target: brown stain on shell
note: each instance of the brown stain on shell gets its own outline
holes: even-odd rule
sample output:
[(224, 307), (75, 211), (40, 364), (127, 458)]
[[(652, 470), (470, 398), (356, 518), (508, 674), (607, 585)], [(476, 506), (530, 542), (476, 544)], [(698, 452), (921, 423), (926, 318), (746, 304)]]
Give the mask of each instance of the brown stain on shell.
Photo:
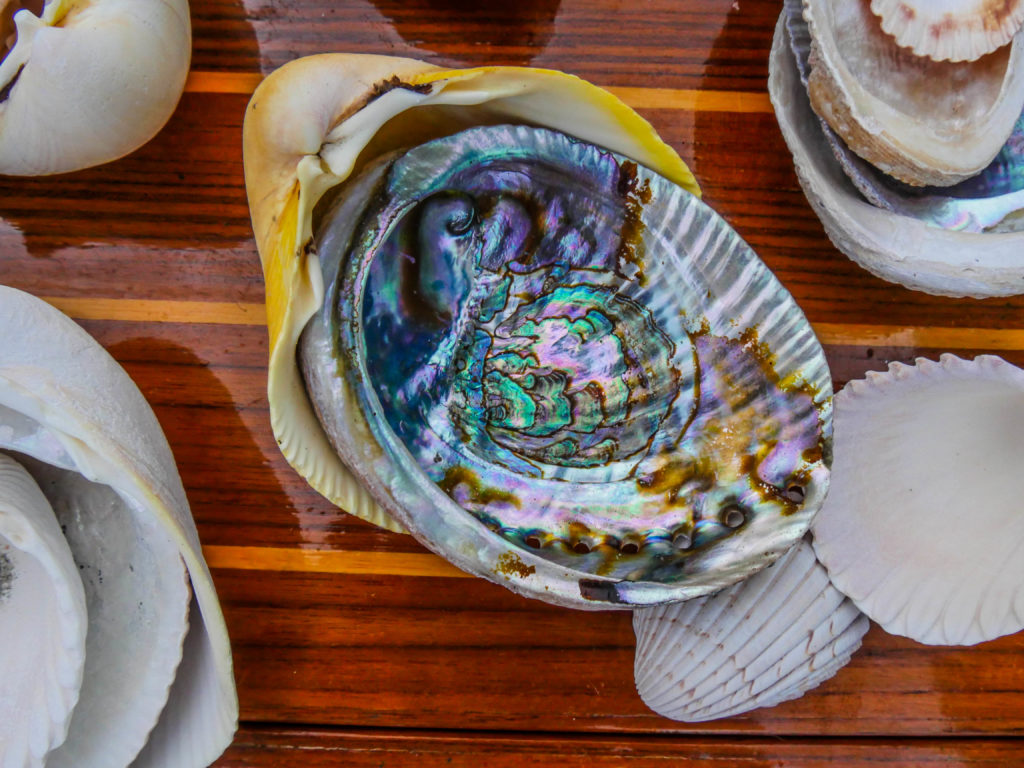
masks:
[(437, 483), (438, 487), (455, 501), (455, 490), (461, 485), (466, 487), (469, 502), (485, 506), (495, 502), (502, 502), (510, 504), (517, 508), (521, 506), (519, 498), (512, 493), (483, 485), (477, 473), (467, 467), (459, 466), (453, 466), (446, 471), (443, 479)]
[(621, 164), (618, 189), (623, 199), (625, 214), (621, 232), (621, 239), (617, 255), (618, 269), (621, 270), (624, 264), (631, 264), (637, 269), (635, 278), (639, 285), (646, 285), (646, 277), (643, 272), (645, 252), (643, 241), (643, 234), (646, 228), (642, 218), (644, 207), (653, 198), (649, 180), (645, 179), (641, 182), (638, 176), (638, 165), (634, 162), (626, 161)]
[(527, 566), (516, 553), (508, 551), (500, 555), (495, 566), (494, 573), (509, 577), (516, 576), (514, 577), (525, 578), (534, 574), (537, 569), (533, 566)]

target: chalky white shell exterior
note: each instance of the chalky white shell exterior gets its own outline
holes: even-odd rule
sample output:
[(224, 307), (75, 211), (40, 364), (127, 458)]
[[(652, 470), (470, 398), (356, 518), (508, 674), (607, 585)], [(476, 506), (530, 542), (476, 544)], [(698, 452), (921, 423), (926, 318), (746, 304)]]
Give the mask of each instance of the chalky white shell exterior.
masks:
[(145, 144), (160, 130), (174, 111), (185, 85), (191, 54), (191, 29), (187, 0), (48, 0), (39, 18), (26, 9), (16, 13), (17, 41), (0, 65), (0, 88), (10, 86), (6, 99), (0, 102), (0, 174), (41, 175), (72, 171), (115, 160)]
[(698, 722), (727, 717), (794, 699), (835, 675), (859, 647), (870, 622), (831, 584), (825, 571), (816, 560), (810, 544), (805, 538), (767, 569), (712, 596), (634, 611), (634, 625), (637, 641), (634, 670), (637, 689), (644, 702), (657, 713), (677, 721)]
[[(19, 291), (0, 286), (0, 336), (8, 341), (0, 347), (0, 439), (5, 450), (29, 455), (51, 472), (74, 470), (79, 481), (105, 487), (96, 493), (112, 493), (138, 526), (140, 545), (150, 546), (159, 537), (165, 538), (178, 565), (179, 595), (187, 577), (194, 595), (182, 662), (170, 672), (158, 694), (165, 703), (154, 726), (135, 726), (129, 718), (95, 719), (105, 730), (88, 729), (90, 741), (135, 741), (134, 754), (121, 758), (135, 766), (206, 766), (229, 744), (237, 723), (237, 701), (232, 674), (230, 647), (221, 612), (169, 446), (153, 413), (133, 382), (109, 355), (75, 323), (45, 303)], [(58, 752), (52, 764), (84, 766), (77, 751), (62, 757)], [(106, 668), (106, 675), (130, 674), (129, 668)], [(164, 641), (180, 649), (181, 636)], [(153, 727), (146, 737), (134, 728)], [(76, 504), (84, 495), (77, 491), (71, 495)], [(97, 756), (97, 765), (115, 765)], [(92, 706), (81, 699), (76, 709)]]
[(883, 279), (932, 294), (976, 297), (1003, 296), (1024, 293), (1024, 233), (965, 233), (935, 229), (924, 222), (878, 208), (862, 198), (845, 175), (822, 134), (803, 87), (787, 39), (782, 16), (776, 28), (769, 64), (769, 92), (783, 136), (793, 156), (798, 180), (834, 245), (852, 260)]
[(815, 551), (836, 587), (885, 630), (929, 644), (970, 645), (1024, 629), (1024, 516), (1020, 511), (1020, 461), (1024, 453), (1024, 372), (995, 356), (981, 356), (969, 362), (947, 354), (938, 362), (919, 358), (914, 366), (892, 363), (886, 373), (869, 373), (865, 380), (851, 381), (835, 398), (835, 436), (832, 487), (828, 498), (812, 527)]
[(3, 694), (0, 698), (0, 765), (4, 768), (34, 768), (42, 765), (46, 755), (65, 740), (82, 682), (87, 622), (85, 596), (74, 561), (50, 505), (30, 475), (14, 460), (0, 453), (0, 556), (4, 561), (0, 573), (0, 678), (3, 682)]

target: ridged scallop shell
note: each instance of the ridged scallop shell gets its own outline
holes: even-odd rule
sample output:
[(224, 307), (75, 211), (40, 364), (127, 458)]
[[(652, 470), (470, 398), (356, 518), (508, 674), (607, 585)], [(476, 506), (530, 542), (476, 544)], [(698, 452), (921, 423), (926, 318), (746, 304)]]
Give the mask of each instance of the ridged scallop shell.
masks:
[(894, 38), (898, 45), (909, 48), (916, 54), (938, 60), (965, 61), (975, 60), (1009, 43), (1024, 22), (1024, 2), (1020, 0), (871, 0), (871, 11), (880, 18), (882, 29)]
[(967, 361), (945, 354), (940, 362), (918, 359), (914, 367), (894, 362), (885, 373), (869, 373), (866, 380), (851, 381), (836, 397), (836, 440), (832, 490), (813, 527), (815, 549), (836, 587), (851, 598), (863, 612), (889, 632), (930, 644), (969, 645), (1024, 629), (1024, 516), (1020, 512), (1020, 459), (1024, 452), (1024, 372), (993, 355)]
[[(826, 123), (821, 119), (822, 133), (847, 176), (861, 194), (874, 205), (894, 213), (914, 218), (939, 228), (964, 232), (1018, 231), (1024, 227), (1024, 172), (1024, 112), (1015, 123), (1012, 133), (993, 161), (978, 174), (949, 187), (912, 187), (889, 177), (853, 153)], [(806, 87), (810, 69), (811, 38), (802, 14), (802, 0), (784, 0), (785, 26), (801, 80)]]
[(73, 709), (79, 698), (84, 665), (87, 618), (85, 596), (72, 556), (48, 501), (26, 471), (16, 462), (0, 453), (0, 678), (3, 682), (3, 694), (0, 698), (0, 764), (6, 768), (35, 768), (42, 765), (46, 755), (65, 741)]
[(338, 454), (385, 508), (424, 543), (466, 570), (528, 595), (576, 607), (659, 602), (704, 594), (748, 576), (801, 537), (827, 486), (829, 376), (819, 344), (795, 302), (737, 234), (696, 197), (626, 158), (555, 132), (522, 126), (479, 127), (416, 147), (371, 167), (328, 208), (316, 244), (326, 289), (325, 309), (312, 320), (299, 347), (307, 388)]
[(794, 699), (835, 675), (858, 648), (870, 622), (832, 585), (806, 539), (801, 541), (769, 568), (714, 595), (685, 602), (635, 610), (633, 623), (637, 641), (634, 670), (637, 691), (648, 707), (667, 718), (697, 723), (731, 716)]
[(1021, 58), (1024, 38), (1017, 38), (1013, 44), (974, 62), (938, 62), (916, 56), (898, 46), (883, 31), (865, 3), (840, 0), (804, 0), (804, 13), (812, 39), (808, 88), (811, 105), (852, 150), (888, 175), (912, 185), (949, 186), (983, 170), (1000, 151), (1024, 107), (1024, 65)]
[(268, 378), (268, 397), (274, 434), (285, 458), (319, 493), (349, 513), (394, 530), (402, 529), (352, 476), (333, 450), (308, 398), (296, 363), (296, 344), (309, 319), (323, 306), (323, 291), (312, 246), (314, 208), (328, 190), (344, 185), (353, 173), (382, 155), (477, 125), (516, 122), (552, 128), (624, 154), (698, 194), (695, 179), (675, 151), (661, 140), (650, 125), (615, 96), (576, 77), (554, 71), (512, 67), (485, 67), (463, 70), (446, 70), (412, 59), (354, 54), (330, 54), (300, 58), (271, 73), (256, 90), (247, 110), (243, 129), (246, 188), (267, 288), (267, 306), (271, 348)]
[[(16, 457), (34, 476), (63, 527), (85, 589), (89, 622), (82, 692), (72, 717), (68, 740), (46, 758), (49, 766), (207, 766), (230, 742), (238, 716), (226, 630), (169, 447), (151, 410), (133, 383), (111, 357), (76, 324), (45, 303), (14, 289), (0, 287), (0, 335), (9, 341), (0, 348), (0, 450)], [(189, 583), (194, 591), (190, 612)]]
[(1024, 293), (1024, 233), (973, 233), (941, 230), (916, 219), (884, 210), (862, 199), (837, 161), (809, 104), (789, 43), (783, 13), (777, 25), (769, 65), (769, 92), (782, 133), (790, 149), (800, 184), (834, 245), (850, 258), (879, 277), (916, 289), (939, 295), (983, 297)]

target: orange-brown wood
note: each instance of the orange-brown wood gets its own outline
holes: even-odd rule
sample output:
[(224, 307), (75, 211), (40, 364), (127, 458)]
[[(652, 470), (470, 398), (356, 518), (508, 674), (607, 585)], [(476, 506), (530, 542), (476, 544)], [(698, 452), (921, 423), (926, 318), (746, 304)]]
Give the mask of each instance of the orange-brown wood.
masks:
[[(410, 56), (445, 65), (515, 64), (562, 68), (611, 88), (646, 117), (691, 165), (709, 202), (746, 238), (795, 296), (823, 341), (836, 385), (920, 355), (995, 353), (1024, 366), (1024, 296), (980, 301), (929, 296), (891, 285), (863, 271), (833, 248), (803, 196), (766, 96), (767, 55), (780, 3), (766, 0), (650, 0), (531, 0), (500, 4), (447, 0), (192, 0), (194, 67), (178, 110), (155, 140), (126, 159), (84, 172), (42, 179), (0, 178), (0, 282), (34, 292), (74, 317), (122, 363), (151, 402), (175, 453), (231, 630), (244, 727), (219, 766), (453, 766), (590, 765), (798, 766), (890, 764), (896, 766), (1024, 764), (1024, 634), (966, 649), (928, 648), (872, 628), (862, 649), (836, 677), (798, 700), (728, 720), (696, 725), (673, 723), (646, 710), (632, 686), (633, 635), (628, 613), (576, 613), (520, 598), (499, 587), (462, 574), (407, 536), (388, 533), (343, 513), (314, 493), (282, 459), (270, 430), (265, 392), (267, 347), (262, 278), (246, 205), (241, 155), (241, 123), (248, 97), (267, 72), (299, 55), (338, 50)], [(969, 499), (950, 499), (969, 515)]]

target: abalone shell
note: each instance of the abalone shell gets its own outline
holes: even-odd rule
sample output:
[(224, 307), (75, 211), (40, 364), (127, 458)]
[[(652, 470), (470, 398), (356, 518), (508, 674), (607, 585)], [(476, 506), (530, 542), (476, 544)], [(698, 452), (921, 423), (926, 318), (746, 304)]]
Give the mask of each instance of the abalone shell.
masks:
[(576, 607), (655, 603), (697, 596), (736, 582), (777, 558), (802, 536), (826, 492), (831, 438), (831, 383), (820, 345), (795, 302), (740, 237), (696, 197), (627, 158), (555, 132), (521, 125), (473, 128), (378, 160), (318, 210), (316, 248), (326, 292), (323, 309), (307, 326), (300, 344), (301, 367), (314, 406), (337, 452), (386, 510), (428, 546), (467, 570), (532, 596)]

